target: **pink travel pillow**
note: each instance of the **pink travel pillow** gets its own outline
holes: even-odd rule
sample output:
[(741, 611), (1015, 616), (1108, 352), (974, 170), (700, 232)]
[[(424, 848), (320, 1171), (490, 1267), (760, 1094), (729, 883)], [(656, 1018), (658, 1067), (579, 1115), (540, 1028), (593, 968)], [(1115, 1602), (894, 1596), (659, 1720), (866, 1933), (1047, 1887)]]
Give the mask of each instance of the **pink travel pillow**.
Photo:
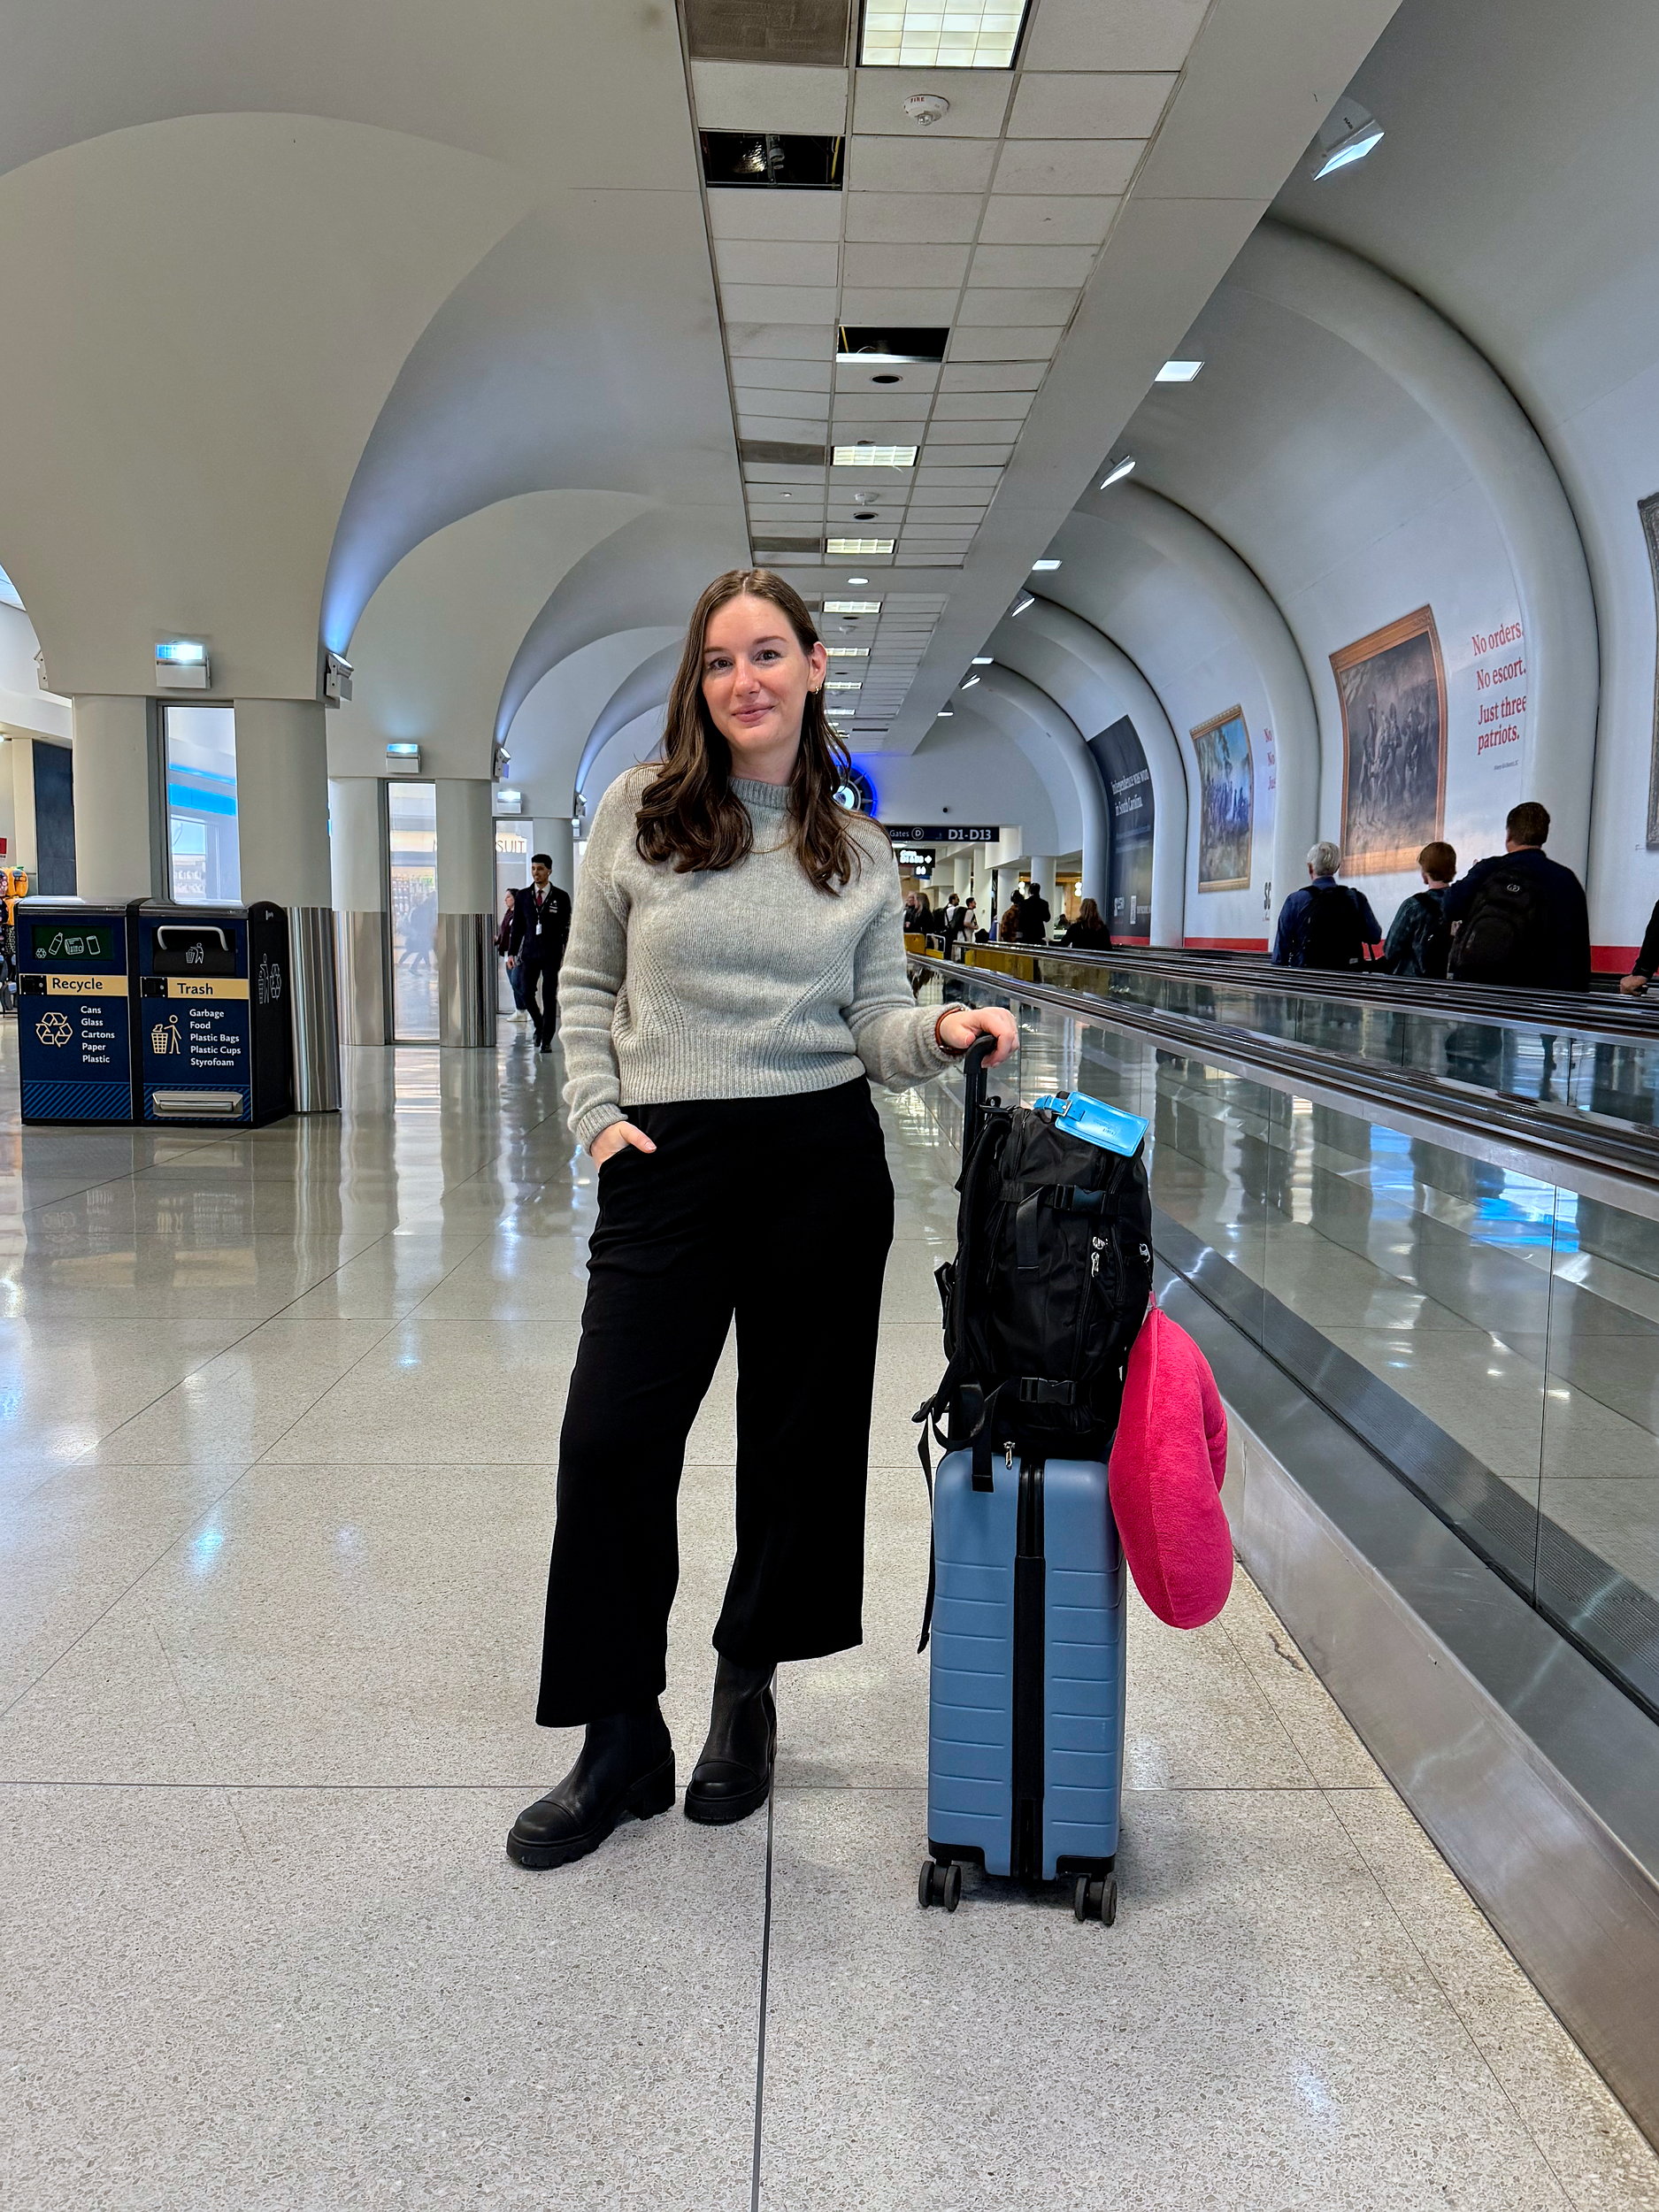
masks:
[(1129, 1356), (1121, 1415), (1110, 1460), (1110, 1498), (1129, 1569), (1142, 1597), (1157, 1618), (1179, 1629), (1202, 1626), (1220, 1614), (1231, 1589), (1233, 1559), (1229, 1527), (1218, 1493), (1225, 1471), (1227, 1435), (1225, 1412), (1209, 1365), (1191, 1337), (1155, 1306), (1150, 1311)]

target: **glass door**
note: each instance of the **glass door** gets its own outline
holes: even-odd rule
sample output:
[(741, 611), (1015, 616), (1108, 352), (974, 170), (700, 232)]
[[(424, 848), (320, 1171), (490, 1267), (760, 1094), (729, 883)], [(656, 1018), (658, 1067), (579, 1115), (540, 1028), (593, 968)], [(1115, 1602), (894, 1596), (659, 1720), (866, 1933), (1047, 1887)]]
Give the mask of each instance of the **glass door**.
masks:
[(435, 872), (435, 787), (431, 781), (388, 780), (388, 913), (390, 918), (393, 1039), (396, 1043), (436, 1043), (439, 1033), (436, 945), (437, 902)]

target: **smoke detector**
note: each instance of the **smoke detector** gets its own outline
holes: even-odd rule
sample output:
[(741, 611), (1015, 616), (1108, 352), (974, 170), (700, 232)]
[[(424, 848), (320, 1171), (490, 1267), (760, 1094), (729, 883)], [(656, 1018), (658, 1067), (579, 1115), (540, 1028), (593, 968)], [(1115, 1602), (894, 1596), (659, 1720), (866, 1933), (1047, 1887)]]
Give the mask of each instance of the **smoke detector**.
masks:
[(944, 96), (933, 93), (918, 93), (906, 97), (902, 104), (904, 112), (911, 121), (922, 127), (932, 127), (949, 112), (950, 103)]

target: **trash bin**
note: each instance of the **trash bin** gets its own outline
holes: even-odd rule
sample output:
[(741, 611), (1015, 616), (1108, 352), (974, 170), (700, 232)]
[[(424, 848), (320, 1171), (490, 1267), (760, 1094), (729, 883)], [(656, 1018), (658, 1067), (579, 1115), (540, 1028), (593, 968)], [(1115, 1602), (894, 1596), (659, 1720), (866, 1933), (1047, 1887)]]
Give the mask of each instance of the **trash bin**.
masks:
[(132, 1123), (136, 1114), (130, 984), (132, 908), (124, 904), (96, 905), (69, 897), (27, 896), (18, 900), (13, 920), (18, 972), (19, 1049), (22, 1119), (27, 1123)]
[(288, 939), (287, 910), (272, 903), (205, 905), (144, 902), (134, 908), (139, 1118), (145, 1123), (258, 1125), (292, 1112), (294, 1098), (288, 965)]

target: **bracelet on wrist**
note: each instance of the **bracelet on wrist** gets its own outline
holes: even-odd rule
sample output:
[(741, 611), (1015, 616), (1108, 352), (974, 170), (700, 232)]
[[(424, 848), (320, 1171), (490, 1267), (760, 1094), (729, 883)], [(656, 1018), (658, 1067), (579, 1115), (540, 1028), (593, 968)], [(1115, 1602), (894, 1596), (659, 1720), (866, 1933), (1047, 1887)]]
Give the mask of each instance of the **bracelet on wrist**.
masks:
[(952, 1046), (942, 1036), (942, 1024), (949, 1016), (967, 1010), (961, 1004), (953, 1004), (941, 1010), (934, 1024), (934, 1040), (937, 1048), (953, 1058), (963, 1056), (971, 1046)]

